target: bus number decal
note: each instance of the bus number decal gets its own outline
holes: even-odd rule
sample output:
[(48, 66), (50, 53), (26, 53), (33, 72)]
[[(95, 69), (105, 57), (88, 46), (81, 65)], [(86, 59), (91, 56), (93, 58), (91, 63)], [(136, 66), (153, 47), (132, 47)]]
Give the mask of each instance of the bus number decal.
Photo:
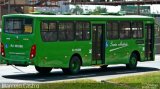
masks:
[(12, 48), (23, 48), (23, 45), (19, 45), (15, 44), (16, 45), (12, 44), (9, 46)]
[(80, 52), (81, 50), (81, 48), (76, 48), (78, 49), (72, 49), (72, 52)]

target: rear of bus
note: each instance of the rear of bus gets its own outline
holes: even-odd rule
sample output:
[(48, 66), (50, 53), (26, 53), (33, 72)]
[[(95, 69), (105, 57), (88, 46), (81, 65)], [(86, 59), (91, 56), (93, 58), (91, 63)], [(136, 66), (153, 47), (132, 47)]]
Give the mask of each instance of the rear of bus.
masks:
[(4, 60), (6, 64), (10, 65), (25, 66), (32, 64), (34, 62), (32, 61), (35, 57), (36, 53), (35, 34), (34, 36), (35, 31), (33, 29), (33, 25), (34, 21), (33, 18), (25, 16), (19, 15), (6, 15), (1, 19), (3, 19), (2, 26), (2, 37), (1, 48), (1, 52), (2, 60)]

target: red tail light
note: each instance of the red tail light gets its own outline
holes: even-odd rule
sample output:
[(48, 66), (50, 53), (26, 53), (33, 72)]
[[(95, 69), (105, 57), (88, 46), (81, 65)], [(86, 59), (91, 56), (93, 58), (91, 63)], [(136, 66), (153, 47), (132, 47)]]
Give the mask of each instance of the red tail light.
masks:
[(5, 52), (3, 43), (1, 43), (1, 54), (4, 58), (5, 56)]
[(30, 53), (30, 59), (34, 58), (36, 55), (36, 45), (32, 45)]

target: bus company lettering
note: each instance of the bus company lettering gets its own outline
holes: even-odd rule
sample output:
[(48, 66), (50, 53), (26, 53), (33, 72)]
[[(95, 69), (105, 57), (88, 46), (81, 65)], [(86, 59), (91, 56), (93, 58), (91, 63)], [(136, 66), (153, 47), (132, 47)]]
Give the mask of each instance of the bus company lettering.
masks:
[(23, 45), (13, 44), (11, 44), (10, 47), (13, 48), (23, 48)]
[(81, 50), (81, 48), (76, 48), (78, 49), (72, 49), (73, 52), (77, 51), (76, 52), (82, 51)]
[(110, 47), (116, 47), (119, 46), (117, 47), (122, 46), (128, 46), (128, 43), (126, 43), (121, 41), (120, 43), (115, 43), (111, 42), (110, 45)]

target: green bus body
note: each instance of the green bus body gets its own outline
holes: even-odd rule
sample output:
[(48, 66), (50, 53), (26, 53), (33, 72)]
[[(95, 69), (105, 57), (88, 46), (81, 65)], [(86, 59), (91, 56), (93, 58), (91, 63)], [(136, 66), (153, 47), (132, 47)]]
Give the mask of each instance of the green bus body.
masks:
[[(130, 60), (129, 60), (132, 54), (136, 54), (137, 61), (154, 61), (154, 18), (145, 16), (130, 16), (126, 15), (122, 16), (92, 15), (45, 15), (23, 14), (12, 14), (3, 16), (2, 39), (2, 45), (4, 48), (1, 47), (1, 50), (5, 49), (4, 50), (5, 55), (2, 55), (2, 60), (5, 60), (6, 64), (20, 65), (23, 66), (33, 65), (41, 67), (64, 68), (68, 68), (71, 59), (74, 55), (80, 59), (82, 66), (100, 65), (121, 64), (128, 64)], [(42, 22), (55, 22), (57, 31), (59, 29), (57, 28), (64, 29), (59, 26), (60, 21), (62, 24), (60, 25), (65, 25), (65, 22), (71, 22), (73, 26), (73, 31), (76, 31), (76, 22), (88, 22), (89, 30), (86, 34), (90, 34), (86, 40), (75, 40), (75, 32), (72, 40), (65, 40), (63, 41), (58, 38), (54, 41), (43, 41), (41, 33), (42, 26)], [(110, 30), (108, 26), (112, 22), (117, 22), (119, 27), (121, 26), (121, 22), (127, 22), (131, 25), (132, 22), (141, 22), (142, 26), (140, 29), (141, 33), (140, 38), (133, 38), (133, 33), (134, 29), (138, 29), (133, 27), (132, 29), (128, 28), (125, 28), (124, 33), (127, 33), (131, 34), (125, 38), (119, 38), (120, 34), (115, 35), (116, 39), (108, 39), (107, 36)], [(31, 33), (22, 34), (17, 31), (17, 33), (12, 32), (8, 33), (4, 29), (9, 29), (5, 24), (10, 21), (14, 24), (17, 22), (14, 22), (14, 18), (17, 19), (25, 19), (21, 21), (27, 24), (32, 19), (31, 27), (27, 27), (25, 24), (25, 29), (32, 29)], [(32, 48), (35, 44), (36, 49), (35, 51), (36, 53), (33, 58), (30, 58)], [(149, 28), (152, 31), (148, 31)], [(119, 32), (122, 30), (116, 30)], [(139, 34), (138, 30), (136, 34)], [(128, 33), (127, 29), (129, 29)], [(100, 30), (97, 29), (102, 29)]]

